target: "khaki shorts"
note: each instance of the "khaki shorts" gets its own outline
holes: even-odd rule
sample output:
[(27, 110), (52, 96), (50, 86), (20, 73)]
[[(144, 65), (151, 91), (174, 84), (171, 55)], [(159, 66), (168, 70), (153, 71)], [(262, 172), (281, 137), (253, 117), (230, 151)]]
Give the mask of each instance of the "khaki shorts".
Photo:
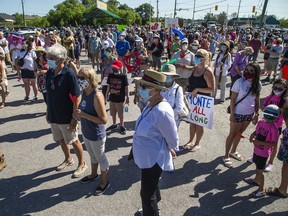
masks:
[(124, 114), (124, 110), (125, 102), (116, 103), (114, 102), (110, 102), (110, 114), (111, 116), (115, 116), (116, 114), (117, 113), (118, 113), (118, 117), (121, 118), (123, 118)]
[(69, 129), (70, 124), (61, 124), (51, 123), (51, 128), (54, 141), (58, 142), (64, 139), (65, 143), (67, 144), (71, 144), (76, 141), (78, 140), (78, 131), (74, 132), (71, 132)]
[(9, 63), (11, 63), (10, 53), (6, 53), (5, 56), (5, 61)]
[(267, 67), (266, 65), (267, 70), (271, 71), (275, 71), (276, 73), (279, 61), (279, 59), (273, 59), (269, 58), (267, 63)]

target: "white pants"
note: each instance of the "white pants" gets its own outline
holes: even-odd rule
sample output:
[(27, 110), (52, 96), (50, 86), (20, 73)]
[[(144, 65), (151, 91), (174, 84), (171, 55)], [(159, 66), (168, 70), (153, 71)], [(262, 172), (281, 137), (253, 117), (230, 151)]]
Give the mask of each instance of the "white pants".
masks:
[(83, 136), (84, 142), (88, 152), (90, 156), (91, 163), (94, 164), (100, 164), (100, 167), (101, 171), (105, 171), (109, 169), (109, 165), (105, 152), (105, 147), (106, 137), (102, 140), (97, 141), (93, 141), (89, 140)]
[[(223, 76), (222, 74), (220, 85), (220, 101), (223, 102), (225, 101), (225, 94), (226, 84), (227, 76)], [(217, 75), (215, 77), (216, 81), (215, 90), (213, 96), (216, 97), (218, 88), (219, 81), (219, 77), (221, 76)]]

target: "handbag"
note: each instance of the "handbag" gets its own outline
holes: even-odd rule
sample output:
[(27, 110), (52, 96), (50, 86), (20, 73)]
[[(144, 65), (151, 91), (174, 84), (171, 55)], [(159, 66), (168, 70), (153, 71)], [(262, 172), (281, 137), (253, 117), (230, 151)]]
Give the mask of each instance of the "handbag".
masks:
[[(180, 119), (187, 118), (190, 112), (190, 108), (186, 97), (184, 95), (184, 108), (183, 106), (178, 114), (178, 118)], [(176, 99), (178, 91), (178, 90), (180, 86), (179, 85), (176, 89), (175, 95), (174, 104), (172, 108), (175, 109), (176, 107)]]
[(18, 66), (22, 67), (23, 66), (25, 62), (24, 59), (28, 53), (29, 52), (28, 49), (23, 57), (18, 59), (17, 64)]
[[(247, 94), (237, 102), (236, 103), (234, 106), (234, 108), (242, 101), (248, 96), (251, 91), (251, 88), (250, 88)], [(227, 113), (230, 114), (231, 114), (231, 108), (230, 104), (227, 108)]]

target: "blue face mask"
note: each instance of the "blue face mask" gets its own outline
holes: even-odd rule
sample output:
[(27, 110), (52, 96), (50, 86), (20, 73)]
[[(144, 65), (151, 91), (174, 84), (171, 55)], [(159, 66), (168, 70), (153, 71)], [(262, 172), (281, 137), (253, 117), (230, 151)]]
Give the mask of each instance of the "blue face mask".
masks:
[(143, 99), (148, 101), (152, 96), (153, 95), (149, 95), (149, 90), (147, 89), (143, 89), (141, 86), (138, 91), (139, 92), (139, 96)]
[(224, 45), (222, 45), (221, 48), (222, 51), (225, 51), (227, 47)]
[(54, 69), (57, 67), (56, 61), (54, 60), (48, 60), (47, 63), (49, 67), (49, 68)]
[(202, 63), (201, 60), (201, 58), (197, 57), (195, 57), (194, 61), (196, 65), (198, 65)]
[(166, 76), (166, 83), (169, 83), (173, 81), (171, 80), (173, 80), (171, 76)]

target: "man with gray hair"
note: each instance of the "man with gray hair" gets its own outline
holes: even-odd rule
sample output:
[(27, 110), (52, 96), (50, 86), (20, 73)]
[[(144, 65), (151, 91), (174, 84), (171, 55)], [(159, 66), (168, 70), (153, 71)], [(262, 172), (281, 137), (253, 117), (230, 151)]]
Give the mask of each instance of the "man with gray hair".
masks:
[(65, 157), (64, 162), (55, 169), (59, 171), (73, 165), (74, 161), (70, 153), (70, 144), (72, 144), (79, 161), (78, 167), (71, 177), (76, 178), (82, 176), (85, 171), (88, 167), (84, 159), (82, 146), (78, 138), (77, 124), (77, 120), (73, 118), (73, 110), (77, 109), (80, 102), (80, 91), (76, 75), (70, 68), (65, 65), (65, 61), (67, 57), (67, 50), (59, 44), (56, 44), (48, 49), (48, 56), (47, 56), (49, 68), (46, 77), (47, 101), (47, 121), (50, 123), (54, 141), (61, 143), (60, 144)]

